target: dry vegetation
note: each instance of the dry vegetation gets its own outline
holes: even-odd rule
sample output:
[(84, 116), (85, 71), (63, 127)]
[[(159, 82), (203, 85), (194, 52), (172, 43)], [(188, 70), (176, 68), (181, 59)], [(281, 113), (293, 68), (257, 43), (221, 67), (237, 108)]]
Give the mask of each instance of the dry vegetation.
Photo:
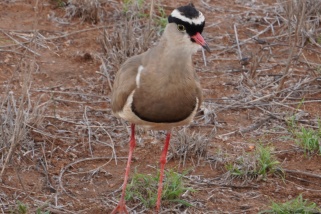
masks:
[[(0, 26), (0, 180), (0, 208), (2, 213), (109, 213), (118, 200), (124, 165), (127, 156), (128, 124), (113, 117), (109, 105), (109, 98), (115, 74), (126, 58), (144, 51), (157, 42), (163, 28), (164, 10), (167, 14), (178, 5), (167, 1), (155, 1), (153, 6), (149, 1), (112, 1), (84, 0), (80, 1), (42, 0), (28, 4), (12, 1), (1, 2), (0, 6), (13, 13), (15, 5), (29, 9), (26, 15), (32, 11), (28, 28), (18, 29)], [(177, 128), (173, 134), (168, 166), (180, 172), (190, 169), (184, 176), (186, 183), (197, 191), (193, 192), (186, 191), (182, 196), (192, 207), (170, 203), (165, 205), (164, 212), (184, 213), (257, 213), (268, 206), (267, 201), (285, 201), (301, 194), (321, 206), (320, 183), (321, 126), (320, 122), (321, 82), (321, 1), (317, 0), (263, 1), (228, 1), (221, 3), (214, 1), (196, 1), (196, 5), (204, 12), (208, 21), (204, 34), (212, 49), (212, 54), (206, 56), (206, 67), (200, 54), (195, 57), (195, 65), (204, 87), (205, 101), (194, 123), (188, 127)], [(140, 173), (156, 173), (164, 133), (139, 130), (137, 154), (133, 164)], [(272, 165), (263, 174), (257, 173), (262, 157), (257, 151), (258, 145), (268, 149)], [(146, 208), (136, 202), (127, 204), (135, 212), (146, 213)], [(311, 143), (310, 134), (317, 149), (306, 152), (302, 142)], [(43, 19), (48, 28), (42, 27), (40, 15)]]

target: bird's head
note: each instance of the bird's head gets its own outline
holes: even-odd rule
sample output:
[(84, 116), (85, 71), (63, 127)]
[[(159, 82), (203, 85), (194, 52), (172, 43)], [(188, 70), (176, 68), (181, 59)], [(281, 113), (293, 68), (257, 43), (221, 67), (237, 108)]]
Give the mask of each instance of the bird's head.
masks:
[(168, 18), (168, 23), (169, 23), (165, 32), (169, 34), (167, 31), (171, 33), (167, 37), (172, 37), (178, 43), (185, 43), (185, 45), (195, 47), (195, 43), (197, 50), (201, 45), (206, 51), (211, 52), (208, 45), (201, 34), (205, 25), (205, 18), (203, 14), (195, 8), (193, 4), (188, 5), (179, 7), (171, 12)]

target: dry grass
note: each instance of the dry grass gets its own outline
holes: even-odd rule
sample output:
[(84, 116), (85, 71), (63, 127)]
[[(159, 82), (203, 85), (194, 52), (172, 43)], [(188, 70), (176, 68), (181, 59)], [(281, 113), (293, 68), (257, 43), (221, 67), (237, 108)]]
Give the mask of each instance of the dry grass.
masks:
[(126, 12), (122, 11), (118, 11), (116, 16), (120, 17), (120, 21), (118, 21), (116, 25), (114, 25), (113, 29), (104, 29), (103, 34), (101, 40), (102, 48), (104, 52), (100, 58), (101, 61), (100, 72), (106, 79), (108, 83), (109, 89), (112, 90), (113, 80), (116, 73), (119, 69), (122, 64), (130, 57), (144, 52), (156, 41), (158, 37), (156, 33), (156, 26), (145, 25), (147, 22), (152, 23), (149, 17), (143, 12), (148, 8), (148, 4), (137, 5), (136, 3), (128, 3), (126, 10)]
[(101, 2), (98, 0), (73, 0), (69, 2), (69, 3), (65, 9), (66, 9), (66, 14), (65, 16), (67, 19), (71, 19), (75, 17), (79, 17), (82, 21), (90, 22), (91, 23), (96, 24), (102, 19), (103, 13)]
[(209, 135), (205, 135), (198, 132), (198, 133), (194, 131), (192, 133), (185, 128), (182, 129), (174, 132), (174, 135), (170, 145), (171, 149), (168, 159), (179, 159), (179, 165), (185, 166), (186, 160), (188, 160), (194, 162), (194, 158), (196, 159), (195, 166), (199, 165), (202, 161), (207, 159), (208, 147), (209, 143), (212, 138), (213, 137)]
[(117, 3), (113, 1), (108, 2), (99, 0), (68, 0), (70, 1), (64, 0), (50, 0), (50, 2), (53, 6), (54, 9), (63, 8), (65, 11), (65, 16), (61, 17), (56, 16), (56, 13), (52, 11), (50, 15), (50, 19), (58, 24), (63, 25), (71, 24), (72, 20), (79, 20), (82, 22), (87, 22), (93, 24), (97, 24), (101, 23), (108, 22), (108, 16), (107, 11), (110, 7), (117, 12), (118, 8)]
[(296, 45), (303, 47), (308, 41), (317, 46), (321, 47), (320, 41), (320, 37), (321, 29), (320, 30), (321, 16), (320, 8), (321, 6), (321, 1), (317, 0), (301, 0), (303, 1), (289, 0), (285, 1), (283, 0), (279, 0), (280, 5), (279, 10), (280, 20), (285, 23), (284, 27), (280, 33), (281, 34), (289, 32), (289, 37), (295, 36), (294, 37), (298, 36), (299, 37)]
[(31, 140), (29, 136), (32, 129), (38, 128), (41, 124), (44, 117), (43, 113), (46, 107), (46, 103), (39, 103), (40, 98), (38, 102), (33, 102), (31, 99), (30, 89), (32, 85), (31, 75), (36, 69), (35, 61), (23, 59), (18, 68), (19, 72), (21, 72), (20, 76), (21, 92), (14, 92), (7, 88), (7, 92), (3, 95), (0, 107), (1, 115), (0, 120), (1, 124), (0, 129), (1, 136), (0, 134), (1, 167), (0, 178), (3, 176), (6, 168), (13, 158), (13, 167), (15, 164), (16, 155), (21, 156), (21, 148), (25, 146), (27, 147)]
[(119, 69), (121, 64), (125, 62), (125, 60), (132, 56), (145, 52), (153, 43), (153, 42), (157, 40), (157, 36), (155, 32), (155, 25), (151, 28), (146, 25), (146, 22), (150, 22), (149, 21), (148, 17), (143, 15), (144, 8), (138, 9), (136, 4), (131, 4), (126, 13), (120, 12), (120, 21), (116, 23), (116, 24), (112, 30), (105, 29), (103, 33), (102, 40), (102, 45), (104, 52), (102, 59), (103, 59), (102, 63), (104, 68), (102, 73), (112, 77)]

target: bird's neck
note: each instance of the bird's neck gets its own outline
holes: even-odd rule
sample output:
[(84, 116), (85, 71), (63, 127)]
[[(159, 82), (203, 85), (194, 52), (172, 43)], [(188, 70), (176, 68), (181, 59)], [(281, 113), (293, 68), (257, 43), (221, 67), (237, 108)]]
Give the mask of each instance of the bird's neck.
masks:
[(192, 63), (192, 59), (193, 51), (190, 50), (184, 46), (175, 44), (171, 41), (165, 40), (167, 39), (162, 39), (159, 45), (160, 50), (161, 54), (161, 59), (158, 59), (160, 63), (162, 63), (165, 68), (163, 69), (168, 70), (166, 69), (167, 67), (169, 71), (173, 69), (178, 68), (178, 70), (185, 70), (185, 75), (186, 73), (187, 75), (186, 70), (187, 69), (192, 71), (194, 69), (189, 69), (193, 67)]
[(160, 46), (163, 48), (163, 52), (165, 56), (172, 57), (170, 58), (180, 59), (186, 62), (186, 60), (191, 60), (192, 55), (196, 52), (196, 50), (193, 46), (187, 45), (183, 42), (179, 41), (173, 41), (164, 37), (163, 37), (160, 42)]
[(164, 80), (165, 82), (174, 79), (178, 81), (184, 81), (186, 78), (191, 79), (193, 78), (195, 74), (193, 65), (192, 60), (192, 51), (184, 49), (184, 46), (180, 45), (174, 45), (170, 42), (163, 38), (162, 38), (157, 46), (150, 50), (146, 55), (146, 61), (155, 68), (155, 78), (160, 81)]

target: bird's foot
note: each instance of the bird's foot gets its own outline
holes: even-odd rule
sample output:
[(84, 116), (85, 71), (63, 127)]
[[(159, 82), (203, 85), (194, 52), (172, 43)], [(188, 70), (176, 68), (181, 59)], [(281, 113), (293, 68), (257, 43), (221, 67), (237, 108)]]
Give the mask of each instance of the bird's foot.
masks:
[(122, 213), (128, 214), (128, 211), (127, 211), (125, 203), (119, 203), (115, 209), (111, 212), (111, 214), (115, 214), (117, 213), (124, 214)]

